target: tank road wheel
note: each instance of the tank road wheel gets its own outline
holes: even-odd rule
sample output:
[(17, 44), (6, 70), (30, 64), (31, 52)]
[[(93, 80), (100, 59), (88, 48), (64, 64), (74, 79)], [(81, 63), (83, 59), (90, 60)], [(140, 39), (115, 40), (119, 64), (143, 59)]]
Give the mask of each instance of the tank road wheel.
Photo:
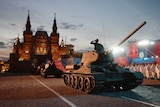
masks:
[(74, 82), (73, 77), (71, 74), (69, 78), (70, 78), (70, 86), (73, 87)]
[(93, 77), (90, 78), (91, 86), (91, 91), (95, 86), (95, 78)]
[(83, 89), (83, 77), (79, 77), (78, 80), (78, 89), (82, 91)]
[(85, 78), (84, 81), (84, 91), (88, 93), (90, 92), (91, 87), (89, 78)]
[(64, 81), (67, 86), (69, 85), (69, 76), (68, 75), (64, 75)]
[(73, 88), (77, 88), (78, 82), (77, 76), (73, 76)]

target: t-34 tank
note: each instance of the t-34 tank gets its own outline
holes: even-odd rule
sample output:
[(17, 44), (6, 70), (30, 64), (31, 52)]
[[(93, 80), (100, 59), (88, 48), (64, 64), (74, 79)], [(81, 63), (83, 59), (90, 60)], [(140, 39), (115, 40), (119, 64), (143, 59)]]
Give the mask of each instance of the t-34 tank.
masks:
[[(113, 64), (114, 57), (113, 59), (112, 51), (105, 52), (103, 47), (104, 46), (98, 43), (98, 39), (95, 40), (90, 43), (95, 45), (95, 50), (91, 52), (87, 52), (83, 53), (81, 63), (78, 65), (67, 65), (66, 68), (69, 71), (65, 73), (64, 72), (63, 79), (64, 77), (64, 82), (66, 85), (79, 90), (84, 91), (87, 93), (94, 92), (95, 89), (98, 89), (95, 87), (101, 87), (99, 86), (105, 87), (110, 90), (128, 90), (132, 89), (136, 87), (142, 83), (144, 77), (142, 73), (138, 71), (134, 72), (128, 71), (130, 70), (123, 67), (118, 66), (118, 64), (114, 63)], [(117, 45), (121, 45), (124, 42), (137, 31), (144, 25), (147, 23), (145, 22), (144, 22), (141, 24)]]

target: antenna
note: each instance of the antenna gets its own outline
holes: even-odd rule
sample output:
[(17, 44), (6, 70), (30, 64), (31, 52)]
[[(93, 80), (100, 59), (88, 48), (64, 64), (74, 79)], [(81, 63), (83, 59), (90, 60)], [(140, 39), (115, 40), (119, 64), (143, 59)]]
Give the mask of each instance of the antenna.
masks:
[(104, 26), (104, 22), (103, 25), (103, 31), (104, 43), (104, 48), (106, 46), (105, 41), (105, 37)]
[(66, 44), (67, 37), (65, 35), (65, 46)]

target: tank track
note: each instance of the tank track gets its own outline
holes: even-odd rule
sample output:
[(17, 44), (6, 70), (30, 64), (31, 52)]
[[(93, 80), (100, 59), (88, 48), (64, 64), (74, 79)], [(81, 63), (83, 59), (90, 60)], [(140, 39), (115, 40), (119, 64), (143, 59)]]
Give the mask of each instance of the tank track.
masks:
[(94, 76), (91, 74), (82, 74), (78, 73), (70, 74), (72, 73), (67, 73), (63, 75), (64, 82), (67, 86), (77, 89), (81, 91), (83, 91), (87, 93), (90, 93), (95, 88), (96, 84), (96, 82)]
[(136, 87), (141, 84), (143, 80), (138, 81), (137, 79), (137, 81), (133, 83), (133, 82), (124, 83), (124, 81), (109, 82), (105, 83), (104, 80), (97, 81), (97, 79), (94, 74), (89, 74), (73, 73), (65, 73), (63, 76), (64, 82), (66, 85), (72, 88), (79, 89), (77, 90), (84, 91), (86, 93), (95, 93), (103, 90), (104, 92), (104, 90), (111, 91), (117, 91), (130, 90)]

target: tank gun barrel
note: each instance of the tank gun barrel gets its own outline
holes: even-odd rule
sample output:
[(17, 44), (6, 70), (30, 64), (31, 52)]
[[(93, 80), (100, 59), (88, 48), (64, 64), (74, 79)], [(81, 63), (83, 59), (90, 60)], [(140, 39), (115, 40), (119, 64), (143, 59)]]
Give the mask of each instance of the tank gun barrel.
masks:
[(124, 38), (121, 42), (116, 45), (119, 46), (122, 44), (129, 38), (142, 27), (146, 24), (146, 21), (143, 22), (134, 30)]
[[(146, 24), (146, 21), (143, 22), (134, 30), (129, 34), (121, 41), (115, 46), (120, 46), (122, 44), (129, 38), (142, 27)], [(107, 52), (108, 54), (112, 53), (113, 49), (109, 50)]]

